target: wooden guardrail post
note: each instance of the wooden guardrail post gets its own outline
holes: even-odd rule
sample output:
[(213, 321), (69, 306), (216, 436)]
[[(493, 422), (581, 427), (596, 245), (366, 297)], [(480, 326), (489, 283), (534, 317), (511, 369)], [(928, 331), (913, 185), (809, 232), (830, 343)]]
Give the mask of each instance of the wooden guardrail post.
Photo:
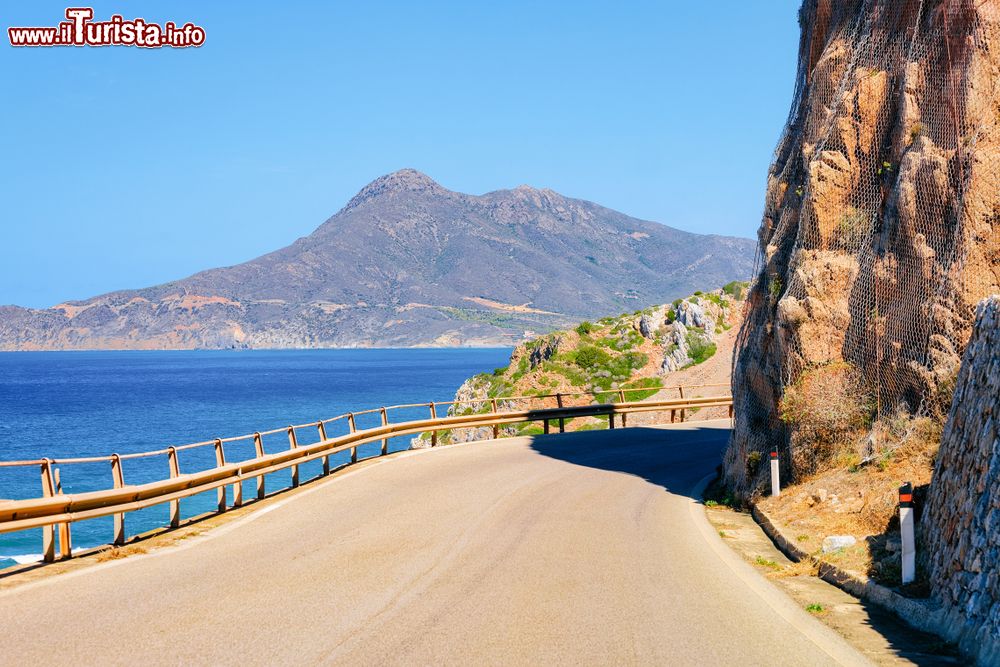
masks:
[[(256, 495), (257, 499), (263, 499), (266, 495), (266, 487), (265, 476), (262, 474), (256, 477)], [(253, 435), (253, 439), (256, 458), (262, 458), (265, 454), (262, 442), (262, 438), (259, 432), (255, 432)]]
[[(609, 430), (615, 429), (614, 416), (614, 408), (613, 406), (608, 409), (608, 418)], [(624, 419), (624, 412), (622, 415)]]
[[(72, 557), (72, 540), (71, 523), (67, 522), (58, 524), (59, 545), (61, 558), (67, 559)], [(63, 495), (61, 480), (60, 469), (56, 466), (52, 468), (53, 476), (55, 495)]]
[[(619, 389), (619, 396), (621, 404), (626, 402), (624, 389)], [(622, 426), (623, 428), (627, 426), (626, 418), (627, 414), (623, 412), (621, 415)]]
[[(436, 448), (437, 444), (438, 435), (437, 430), (431, 430), (431, 446)], [(436, 406), (434, 402), (429, 403), (430, 415), (431, 419), (437, 419)]]
[[(321, 420), (317, 422), (318, 433), (321, 442), (324, 442), (328, 439), (326, 434), (324, 422)], [(330, 474), (330, 466), (329, 455), (327, 455), (322, 457), (322, 463), (323, 475), (326, 476)]]
[(550, 424), (548, 419), (546, 418), (547, 419), (543, 419), (543, 433), (545, 434), (549, 434), (550, 432)]
[[(111, 469), (113, 481), (113, 487), (119, 489), (124, 487), (124, 479), (121, 459), (118, 454), (112, 454), (111, 459)], [(125, 540), (125, 529), (124, 525), (125, 517), (124, 513), (114, 514), (114, 535), (113, 544), (117, 546), (124, 544)]]
[[(384, 426), (388, 425), (388, 421), (386, 408), (383, 406), (380, 410), (381, 423), (383, 427)], [(388, 452), (388, 438), (381, 438), (381, 448), (380, 455), (386, 455)]]
[[(221, 439), (217, 438), (214, 443), (217, 468), (223, 466), (226, 464), (223, 444)], [(222, 485), (217, 488), (218, 512), (225, 512), (227, 507), (226, 493), (226, 489), (225, 485)]]
[[(55, 487), (52, 472), (52, 466), (49, 459), (44, 459), (40, 467), (42, 494), (43, 498), (49, 498), (55, 496)], [(55, 531), (53, 525), (47, 525), (42, 527), (43, 539), (43, 562), (53, 562), (55, 559)]]
[[(680, 408), (680, 419), (682, 423), (686, 420), (686, 408)], [(684, 388), (681, 384), (678, 388), (681, 399), (685, 398), (684, 393)]]
[[(167, 451), (168, 455), (169, 478), (177, 478), (180, 474), (176, 447), (170, 446)], [(179, 499), (169, 501), (170, 521), (170, 528), (177, 528), (180, 523), (180, 503)]]
[[(291, 466), (291, 486), (294, 488), (300, 485), (299, 465), (296, 464)], [(287, 426), (287, 432), (290, 449), (296, 449), (298, 446), (297, 439), (294, 428), (291, 426)]]
[[(493, 439), (499, 439), (499, 424), (494, 423), (492, 427), (492, 433)], [(498, 404), (496, 398), (491, 398), (491, 408), (493, 413), (496, 414), (498, 411)]]
[[(565, 420), (562, 416), (559, 419), (559, 432), (564, 434), (565, 430)], [(559, 408), (563, 408), (563, 399), (561, 393), (556, 393), (557, 404)]]
[[(353, 434), (356, 432), (356, 427), (355, 418), (353, 413), (349, 413), (348, 416), (349, 432)], [(351, 463), (356, 463), (358, 459), (357, 454), (357, 448), (352, 446), (351, 450)]]

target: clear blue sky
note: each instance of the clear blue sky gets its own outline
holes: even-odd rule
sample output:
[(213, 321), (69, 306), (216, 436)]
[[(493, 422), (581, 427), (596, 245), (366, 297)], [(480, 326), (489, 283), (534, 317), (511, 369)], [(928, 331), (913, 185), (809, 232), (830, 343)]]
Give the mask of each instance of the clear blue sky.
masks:
[(1, 7), (0, 84), (3, 90), (0, 183), (0, 302), (40, 307), (122, 288), (141, 287), (250, 259), (308, 234), (372, 178), (403, 167), (415, 167), (453, 190), (476, 193), (528, 184), (597, 202), (632, 215), (693, 231), (753, 236), (759, 223), (767, 168), (790, 103), (796, 61), (798, 0), (749, 0), (618, 2), (184, 2), (93, 2), (97, 20), (116, 13), (160, 23), (190, 21), (206, 27), (207, 43), (199, 49), (76, 48), (14, 49), (6, 41), (10, 25), (56, 25), (68, 3), (37, 0)]

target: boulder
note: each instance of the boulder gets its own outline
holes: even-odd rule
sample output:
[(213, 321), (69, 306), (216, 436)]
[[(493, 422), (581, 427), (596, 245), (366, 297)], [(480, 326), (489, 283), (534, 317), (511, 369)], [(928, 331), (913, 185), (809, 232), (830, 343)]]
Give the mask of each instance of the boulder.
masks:
[(855, 537), (848, 535), (835, 535), (824, 538), (822, 545), (822, 553), (830, 553), (853, 546), (858, 542)]

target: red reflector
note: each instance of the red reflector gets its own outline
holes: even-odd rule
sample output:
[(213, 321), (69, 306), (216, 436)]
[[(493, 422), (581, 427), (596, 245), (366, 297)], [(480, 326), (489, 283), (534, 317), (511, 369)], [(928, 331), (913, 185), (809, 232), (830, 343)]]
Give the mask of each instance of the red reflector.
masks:
[(912, 494), (900, 494), (899, 499), (900, 502), (912, 502)]

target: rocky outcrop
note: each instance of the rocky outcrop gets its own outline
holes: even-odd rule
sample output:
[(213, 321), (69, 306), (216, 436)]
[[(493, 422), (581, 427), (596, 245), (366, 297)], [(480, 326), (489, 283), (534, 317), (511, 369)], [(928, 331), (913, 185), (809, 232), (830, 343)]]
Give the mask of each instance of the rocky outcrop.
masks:
[[(493, 407), (493, 387), (487, 375), (483, 374), (468, 379), (461, 384), (454, 397), (454, 403), (447, 408), (446, 416), (455, 416), (491, 412)], [(493, 435), (492, 426), (472, 428), (451, 429), (438, 436), (441, 444), (454, 444), (491, 439)], [(427, 448), (431, 445), (430, 433), (422, 433), (411, 440), (411, 449)], [(497, 400), (497, 411), (508, 411), (520, 409), (519, 401)], [(505, 426), (500, 428), (499, 435), (506, 436), (514, 435), (516, 431), (515, 427)]]
[(736, 301), (720, 290), (706, 295), (697, 295), (674, 303), (666, 308), (665, 325), (662, 330), (663, 350), (663, 361), (661, 367), (661, 374), (671, 373), (691, 365), (701, 360), (705, 354), (714, 354), (715, 337), (730, 327), (730, 321), (734, 313)]
[[(857, 368), (874, 400), (875, 417), (947, 409), (950, 388), (970, 330), (976, 302), (1000, 288), (1000, 5), (972, 0), (911, 1), (889, 0), (805, 0), (801, 12), (800, 61), (792, 110), (769, 174), (764, 216), (759, 232), (759, 271), (750, 294), (750, 309), (740, 334), (733, 379), (736, 418), (733, 438), (726, 456), (726, 476), (740, 495), (752, 494), (762, 486), (767, 469), (747, 465), (748, 458), (776, 447), (787, 452), (795, 445), (778, 409), (784, 392), (807, 369), (845, 363)], [(793, 465), (783, 473), (794, 478), (798, 472)]]
[(669, 307), (663, 306), (654, 308), (649, 312), (643, 313), (640, 317), (638, 324), (638, 329), (641, 335), (648, 339), (653, 339), (666, 322)]
[(968, 653), (978, 654), (983, 664), (996, 664), (1000, 659), (1000, 558), (1000, 296), (994, 296), (981, 304), (974, 331), (964, 356), (927, 501), (927, 508), (921, 523), (923, 546), (933, 594), (952, 618), (952, 625)]

